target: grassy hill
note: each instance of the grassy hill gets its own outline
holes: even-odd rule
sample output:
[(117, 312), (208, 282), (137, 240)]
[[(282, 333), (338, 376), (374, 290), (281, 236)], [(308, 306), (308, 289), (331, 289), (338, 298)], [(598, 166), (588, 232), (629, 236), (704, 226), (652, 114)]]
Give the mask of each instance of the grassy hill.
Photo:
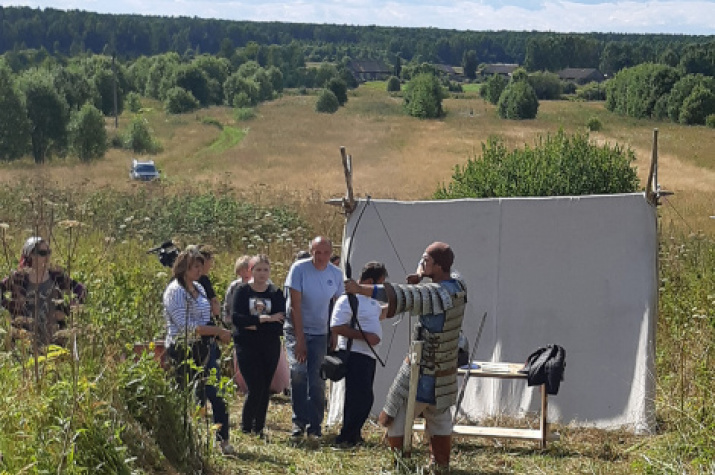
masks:
[[(274, 281), (282, 281), (295, 249), (304, 246), (313, 231), (340, 238), (343, 217), (323, 200), (345, 193), (339, 147), (344, 145), (353, 157), (355, 192), (382, 198), (415, 199), (430, 197), (440, 183), (449, 180), (453, 167), (481, 154), (481, 144), (494, 135), (502, 137), (510, 147), (522, 147), (546, 132), (584, 130), (590, 117), (599, 117), (604, 130), (590, 135), (594, 140), (630, 146), (636, 153), (639, 175), (644, 183), (650, 160), (653, 128), (660, 128), (660, 184), (675, 193), (660, 209), (662, 230), (657, 405), (658, 433), (644, 438), (623, 432), (557, 426), (563, 440), (541, 451), (531, 443), (457, 439), (453, 453), (454, 474), (562, 473), (705, 473), (715, 460), (712, 357), (714, 336), (715, 236), (715, 172), (715, 136), (710, 129), (619, 117), (606, 111), (601, 103), (542, 101), (537, 120), (517, 122), (498, 120), (494, 108), (471, 93), (444, 101), (448, 116), (438, 121), (422, 121), (402, 115), (400, 99), (386, 94), (382, 82), (360, 87), (334, 116), (314, 113), (315, 96), (288, 95), (256, 108), (254, 119), (238, 119), (235, 110), (219, 107), (179, 116), (166, 116), (158, 104), (147, 101), (145, 115), (164, 150), (154, 157), (165, 178), (161, 184), (132, 183), (127, 176), (132, 154), (116, 148), (92, 165), (56, 160), (38, 168), (29, 159), (0, 167), (0, 230), (4, 251), (0, 275), (14, 268), (21, 243), (28, 233), (52, 234), (55, 244), (54, 261), (72, 269), (75, 276), (90, 284), (92, 299), (71, 324), (78, 334), (78, 354), (60, 352), (35, 364), (30, 353), (10, 353), (5, 314), (0, 322), (0, 384), (6, 395), (0, 417), (0, 474), (51, 468), (53, 472), (81, 473), (72, 467), (108, 457), (127, 459), (137, 473), (178, 473), (158, 441), (173, 436), (172, 427), (158, 425), (150, 431), (139, 416), (167, 410), (162, 401), (171, 399), (160, 372), (148, 357), (133, 365), (131, 343), (159, 335), (162, 324), (160, 299), (167, 273), (146, 251), (163, 232), (223, 243), (214, 274), (219, 293), (231, 278), (233, 261), (239, 252), (268, 251), (274, 262)], [(336, 451), (329, 445), (295, 445), (289, 441), (290, 403), (283, 395), (274, 397), (269, 414), (269, 443), (232, 432), (240, 455), (235, 460), (216, 457), (201, 437), (197, 449), (210, 464), (204, 473), (286, 473), (339, 474), (393, 473), (391, 456), (381, 445), (382, 432), (373, 424), (367, 430), (368, 445), (351, 451)], [(418, 473), (427, 448), (418, 442), (415, 461), (402, 466), (401, 473)], [(233, 421), (240, 415), (242, 396), (229, 395)], [(132, 117), (124, 114), (116, 132), (108, 119), (110, 134), (121, 134)], [(84, 212), (85, 226), (58, 219)], [(206, 429), (202, 419), (198, 418), (199, 438)], [(130, 473), (106, 468), (93, 473)], [(206, 225), (202, 219), (215, 216), (215, 225)], [(149, 408), (132, 413), (135, 403)]]

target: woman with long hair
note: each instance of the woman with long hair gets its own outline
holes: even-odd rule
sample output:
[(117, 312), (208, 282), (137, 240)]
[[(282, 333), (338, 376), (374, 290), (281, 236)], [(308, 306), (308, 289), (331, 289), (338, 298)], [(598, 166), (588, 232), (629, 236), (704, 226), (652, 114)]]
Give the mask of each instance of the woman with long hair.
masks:
[[(229, 331), (213, 324), (211, 318), (211, 306), (204, 289), (198, 282), (202, 272), (204, 260), (197, 246), (188, 246), (176, 259), (172, 269), (173, 278), (163, 294), (164, 313), (167, 329), (166, 343), (179, 385), (183, 388), (192, 383), (196, 383), (196, 395), (202, 407), (208, 399), (211, 403), (214, 423), (219, 426), (216, 436), (223, 454), (231, 455), (236, 452), (229, 442), (229, 417), (225, 402), (219, 394), (216, 385), (205, 382), (214, 369), (217, 378), (221, 376), (218, 361), (219, 351), (216, 340), (226, 343), (230, 342), (231, 336)], [(192, 368), (191, 361), (201, 369), (197, 372)]]
[(0, 282), (0, 291), (2, 307), (6, 308), (13, 318), (12, 325), (13, 339), (31, 338), (40, 348), (52, 343), (63, 344), (64, 339), (59, 331), (66, 327), (66, 320), (72, 306), (82, 303), (86, 294), (85, 287), (80, 283), (70, 278), (67, 272), (60, 268), (51, 265), (51, 249), (48, 242), (41, 237), (34, 236), (27, 239), (23, 246), (18, 269), (14, 271)]
[(244, 433), (252, 433), (263, 437), (270, 394), (270, 386), (280, 357), (286, 301), (283, 292), (270, 282), (270, 262), (267, 256), (259, 255), (251, 260), (252, 281), (242, 284), (236, 289), (232, 309), (232, 318), (234, 326), (234, 340), (239, 368), (247, 386), (247, 392), (242, 414), (241, 428)]

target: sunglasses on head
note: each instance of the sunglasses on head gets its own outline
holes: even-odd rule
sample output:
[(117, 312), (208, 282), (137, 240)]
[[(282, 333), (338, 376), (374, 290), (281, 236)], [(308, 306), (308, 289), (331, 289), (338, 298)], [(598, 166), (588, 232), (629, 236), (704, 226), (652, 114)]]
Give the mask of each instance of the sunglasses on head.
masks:
[(37, 249), (33, 251), (33, 254), (43, 257), (45, 257), (51, 255), (51, 250), (49, 249)]

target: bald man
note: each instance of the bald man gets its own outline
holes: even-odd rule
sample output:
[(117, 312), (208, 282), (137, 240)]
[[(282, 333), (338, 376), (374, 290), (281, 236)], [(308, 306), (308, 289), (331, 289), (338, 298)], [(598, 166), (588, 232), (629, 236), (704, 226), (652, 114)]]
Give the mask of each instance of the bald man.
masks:
[(294, 262), (289, 271), (285, 284), (289, 295), (288, 312), (284, 326), (287, 355), (290, 368), (293, 415), (292, 437), (299, 438), (305, 433), (311, 438), (321, 438), (325, 404), (325, 383), (319, 372), (328, 349), (330, 308), (331, 301), (344, 293), (343, 276), (339, 268), (329, 262), (332, 252), (332, 242), (324, 236), (318, 236), (311, 241), (310, 252), (311, 258)]

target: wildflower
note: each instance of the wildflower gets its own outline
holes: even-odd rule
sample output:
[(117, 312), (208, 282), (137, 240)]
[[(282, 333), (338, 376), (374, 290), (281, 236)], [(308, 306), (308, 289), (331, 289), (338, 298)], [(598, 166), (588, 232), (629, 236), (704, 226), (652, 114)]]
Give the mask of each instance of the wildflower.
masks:
[(8, 223), (3, 222), (1, 223), (0, 224), (0, 228), (5, 229), (5, 230), (10, 228), (8, 227), (10, 227)]
[(156, 277), (159, 279), (163, 279), (167, 277), (168, 276), (166, 272), (160, 271), (156, 274)]
[(63, 220), (58, 223), (58, 227), (59, 226), (66, 229), (83, 226), (83, 223), (80, 222), (76, 220)]
[(132, 216), (130, 216), (124, 219), (125, 223), (127, 223), (131, 222), (134, 218), (133, 214)]
[(127, 227), (126, 224), (123, 224), (119, 226), (119, 229), (125, 229)]

